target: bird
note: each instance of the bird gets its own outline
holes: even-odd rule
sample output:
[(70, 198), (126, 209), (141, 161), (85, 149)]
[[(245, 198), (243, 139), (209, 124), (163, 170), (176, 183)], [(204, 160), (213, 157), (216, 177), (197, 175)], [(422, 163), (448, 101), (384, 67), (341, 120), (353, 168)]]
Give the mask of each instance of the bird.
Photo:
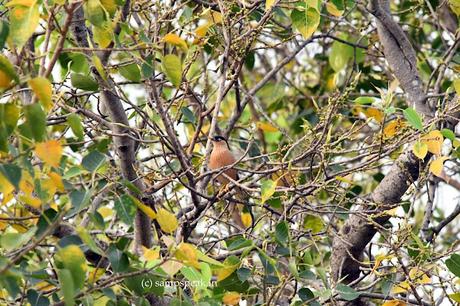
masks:
[[(216, 135), (211, 138), (213, 145), (208, 165), (211, 170), (214, 170), (226, 167), (235, 164), (237, 160), (236, 159), (230, 149), (229, 145), (227, 141), (224, 137), (219, 135)], [(228, 177), (229, 177), (233, 180), (238, 181), (238, 173), (236, 169), (232, 168), (229, 168), (224, 171), (225, 175), (219, 174), (216, 179), (220, 184), (225, 185), (231, 182)], [(229, 205), (232, 217), (238, 227), (242, 229), (246, 228), (243, 223), (238, 205), (232, 203)], [(236, 186), (236, 195), (239, 199), (243, 201), (247, 199), (247, 194), (240, 188)]]

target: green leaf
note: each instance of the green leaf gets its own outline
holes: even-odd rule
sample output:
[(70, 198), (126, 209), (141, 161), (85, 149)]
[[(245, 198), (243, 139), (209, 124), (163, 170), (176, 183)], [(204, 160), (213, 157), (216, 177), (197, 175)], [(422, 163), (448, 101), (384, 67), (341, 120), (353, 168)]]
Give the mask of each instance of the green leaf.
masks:
[(450, 298), (456, 302), (460, 303), (460, 293), (456, 292), (458, 293), (453, 293), (448, 295)]
[(193, 124), (197, 123), (196, 122), (196, 119), (194, 113), (187, 107), (182, 107), (181, 110), (182, 113), (188, 121), (189, 122)]
[(134, 218), (136, 211), (136, 206), (133, 200), (129, 195), (125, 194), (119, 198), (115, 201), (114, 206), (116, 213), (117, 211), (117, 215), (121, 220), (121, 221), (128, 225), (132, 225), (134, 220)]
[(1, 21), (0, 22), (0, 50), (2, 50), (3, 49), (7, 38), (9, 33), (9, 26), (7, 22), (3, 20)]
[(68, 213), (75, 213), (79, 211), (85, 207), (89, 202), (92, 193), (91, 192), (84, 189), (80, 190), (75, 190), (70, 193), (70, 198), (72, 206), (72, 210)]
[(69, 270), (65, 269), (61, 269), (57, 271), (57, 272), (60, 285), (60, 289), (64, 298), (65, 306), (72, 306), (75, 304), (74, 297), (75, 293), (73, 281), (71, 272)]
[(55, 258), (55, 264), (58, 269), (68, 270), (71, 274), (72, 281), (74, 292), (82, 289), (85, 283), (87, 267), (86, 259), (83, 252), (77, 245), (71, 244), (61, 249), (56, 253)]
[(4, 104), (0, 104), (0, 151), (8, 152), (8, 142), (9, 144), (8, 138), (13, 132), (16, 127), (19, 118), (20, 110), (16, 105), (9, 103)]
[(36, 290), (30, 289), (27, 292), (27, 299), (29, 302), (31, 306), (46, 306), (50, 305), (50, 303), (48, 299), (41, 293), (39, 294)]
[(19, 183), (21, 179), (21, 168), (16, 165), (12, 164), (2, 164), (4, 165), (0, 165), (0, 171), (11, 184), (15, 186), (16, 189), (19, 189)]
[(74, 73), (71, 76), (71, 85), (79, 89), (81, 89), (87, 91), (94, 91), (98, 90), (99, 87), (97, 83), (92, 77), (86, 75)]
[(315, 297), (313, 293), (310, 289), (306, 288), (301, 288), (298, 292), (298, 294), (302, 301), (307, 301)]
[(423, 124), (421, 119), (417, 112), (411, 106), (403, 111), (404, 115), (404, 116), (408, 122), (409, 122), (412, 127), (418, 130), (423, 131)]
[[(333, 70), (337, 72), (341, 71), (350, 61), (353, 57), (354, 56), (353, 47), (350, 46), (342, 43), (338, 41), (334, 41), (332, 45), (331, 50), (329, 57), (329, 63)], [(346, 40), (347, 38), (345, 35), (344, 37), (340, 37)]]
[(446, 260), (445, 264), (446, 264), (447, 267), (455, 276), (460, 277), (460, 255), (458, 254), (452, 254), (450, 258)]
[(129, 267), (129, 260), (126, 254), (117, 248), (116, 249), (115, 245), (110, 245), (107, 254), (113, 270), (115, 272), (122, 272), (126, 271)]
[(182, 64), (180, 60), (177, 56), (172, 54), (167, 54), (169, 55), (164, 56), (162, 62), (162, 68), (170, 82), (177, 88), (180, 86), (182, 77)]
[(119, 69), (119, 73), (125, 78), (136, 83), (139, 83), (141, 80), (141, 73), (139, 68), (137, 64), (133, 63), (132, 64), (121, 66)]
[(3, 249), (7, 251), (11, 251), (18, 248), (31, 240), (35, 235), (37, 228), (33, 227), (24, 233), (3, 233), (0, 237), (0, 244)]
[(82, 123), (79, 115), (75, 113), (71, 113), (67, 118), (67, 122), (68, 122), (71, 129), (74, 134), (79, 140), (83, 140), (84, 136), (84, 131)]
[(441, 130), (441, 134), (446, 138), (452, 141), (456, 140), (455, 139), (455, 135), (454, 132), (449, 129), (445, 128)]
[(26, 124), (30, 130), (33, 138), (37, 141), (41, 142), (45, 140), (46, 124), (46, 115), (42, 108), (42, 106), (38, 103), (33, 103), (35, 104), (25, 105), (23, 108), (26, 119)]
[(324, 225), (322, 220), (320, 217), (313, 215), (307, 214), (304, 219), (304, 228), (311, 230), (312, 234), (314, 234), (318, 233), (323, 229)]
[(25, 44), (34, 32), (39, 23), (40, 14), (39, 13), (39, 4), (35, 1), (29, 6), (19, 4), (15, 4), (13, 0), (5, 6), (13, 6), (12, 10), (11, 10), (9, 15), (10, 21), (10, 32), (9, 36), (12, 40), (14, 44), (20, 51)]
[(336, 289), (341, 297), (345, 300), (349, 301), (354, 300), (359, 297), (360, 294), (352, 288), (346, 285), (339, 283), (338, 285), (337, 283)]
[(99, 0), (86, 0), (83, 5), (85, 16), (90, 22), (92, 24), (96, 27), (102, 27), (107, 20), (108, 20), (108, 16), (106, 11), (103, 6)]
[(264, 203), (274, 194), (277, 183), (277, 182), (272, 180), (266, 179), (267, 180), (263, 180), (261, 184), (261, 201), (262, 205)]
[(92, 151), (82, 159), (82, 166), (87, 170), (90, 172), (94, 172), (95, 171), (104, 164), (106, 158), (104, 154), (103, 154), (98, 151)]
[(276, 240), (284, 246), (285, 246), (289, 238), (289, 233), (288, 226), (285, 220), (276, 225), (275, 234)]
[(302, 35), (306, 40), (313, 35), (319, 25), (320, 21), (320, 16), (319, 12), (316, 8), (312, 7), (304, 7), (298, 6), (297, 8), (292, 10), (291, 14), (291, 18), (292, 24)]
[(376, 100), (372, 97), (359, 97), (354, 100), (355, 105), (356, 104), (363, 105), (370, 105)]

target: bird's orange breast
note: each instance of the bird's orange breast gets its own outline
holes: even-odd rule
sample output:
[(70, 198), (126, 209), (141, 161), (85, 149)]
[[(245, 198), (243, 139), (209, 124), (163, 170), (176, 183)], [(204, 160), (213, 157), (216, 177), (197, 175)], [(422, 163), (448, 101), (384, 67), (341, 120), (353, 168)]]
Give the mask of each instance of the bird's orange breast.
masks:
[[(220, 146), (216, 146), (212, 151), (210, 158), (209, 164), (209, 168), (213, 170), (234, 164), (236, 160), (231, 152), (226, 148), (221, 148)], [(234, 169), (227, 169), (224, 173), (233, 179), (237, 181), (237, 171)], [(228, 183), (229, 180), (223, 175), (219, 175), (217, 178), (219, 182), (224, 183)]]

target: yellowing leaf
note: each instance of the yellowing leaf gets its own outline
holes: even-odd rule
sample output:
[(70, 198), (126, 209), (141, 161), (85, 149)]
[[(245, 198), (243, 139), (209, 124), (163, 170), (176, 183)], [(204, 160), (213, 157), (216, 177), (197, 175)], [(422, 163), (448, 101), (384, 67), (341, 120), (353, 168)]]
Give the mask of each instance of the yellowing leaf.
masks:
[(229, 257), (225, 259), (224, 263), (224, 267), (218, 269), (217, 272), (217, 282), (221, 281), (225, 279), (229, 276), (238, 268), (240, 264), (239, 260), (235, 259), (231, 257)]
[(441, 150), (444, 139), (443, 135), (442, 134), (439, 130), (433, 130), (426, 135), (422, 137), (421, 141), (427, 145), (427, 147), (428, 151), (437, 156), (441, 156)]
[(142, 211), (148, 216), (152, 219), (154, 219), (158, 216), (157, 215), (153, 210), (153, 209), (143, 203), (136, 198), (134, 197), (132, 197), (133, 201), (138, 208)]
[(4, 175), (0, 172), (0, 193), (2, 193), (4, 198), (7, 194), (8, 195), (14, 191), (14, 187)]
[(409, 276), (412, 282), (416, 283), (417, 284), (427, 284), (431, 283), (431, 279), (425, 272), (420, 269), (416, 267), (413, 267), (409, 272)]
[(112, 41), (113, 37), (113, 31), (110, 25), (110, 23), (104, 23), (103, 26), (99, 27), (93, 27), (93, 38), (95, 42), (100, 46), (98, 47), (104, 48), (108, 47)]
[(47, 111), (51, 110), (52, 106), (53, 106), (52, 101), (52, 86), (51, 82), (47, 79), (43, 77), (36, 77), (36, 78), (29, 80), (28, 83), (42, 104), (45, 110)]
[(382, 111), (378, 109), (373, 107), (370, 107), (365, 110), (365, 113), (368, 118), (374, 118), (377, 122), (381, 123), (383, 120), (384, 116)]
[(89, 283), (93, 284), (97, 281), (105, 274), (106, 270), (105, 268), (94, 268), (89, 272), (88, 279)]
[(226, 292), (223, 297), (223, 301), (222, 299), (223, 304), (228, 305), (238, 305), (241, 297), (240, 298), (240, 293), (236, 292)]
[(100, 59), (97, 55), (93, 55), (92, 57), (92, 61), (94, 66), (101, 77), (105, 80), (107, 80), (107, 76), (106, 75), (105, 70)]
[(293, 26), (298, 30), (305, 39), (307, 39), (312, 36), (312, 35), (316, 30), (320, 23), (320, 15), (318, 9), (315, 7), (309, 7), (305, 8), (297, 9), (292, 10), (291, 14), (291, 18)]
[(176, 34), (172, 33), (168, 33), (163, 37), (163, 41), (170, 44), (177, 46), (181, 48), (185, 51), (189, 50), (188, 49), (187, 43), (181, 38)]
[[(33, 5), (27, 6), (23, 5), (23, 3), (19, 4), (15, 3), (9, 3), (13, 7), (9, 14), (10, 24), (10, 32), (9, 36), (15, 46), (19, 49), (21, 49), (35, 31), (36, 27), (38, 26), (40, 17), (39, 10), (39, 5), (34, 1)], [(28, 5), (31, 3), (27, 3)]]
[(170, 276), (174, 276), (184, 265), (176, 260), (168, 260), (160, 266), (163, 270), (166, 273)]
[(407, 292), (410, 288), (409, 282), (408, 281), (404, 281), (398, 284), (393, 287), (392, 292), (394, 294), (403, 293)]
[(187, 266), (192, 266), (199, 269), (198, 257), (197, 256), (196, 248), (190, 244), (186, 243), (180, 243), (175, 253), (176, 258)]
[(28, 171), (22, 171), (21, 179), (19, 184), (19, 188), (23, 193), (27, 195), (31, 195), (34, 189), (34, 183), (33, 179)]
[(35, 150), (36, 155), (46, 164), (53, 167), (58, 167), (62, 154), (62, 147), (59, 141), (55, 140), (50, 140), (45, 142), (37, 144)]
[(208, 15), (207, 18), (207, 19), (215, 24), (219, 24), (222, 23), (222, 15), (221, 13), (216, 11), (210, 10)]
[(52, 172), (48, 173), (48, 175), (53, 182), (58, 191), (63, 192), (65, 191), (64, 184), (63, 184), (61, 176), (57, 173), (55, 172)]
[(21, 195), (20, 197), (19, 195), (19, 200), (30, 206), (34, 207), (35, 208), (40, 208), (42, 204), (41, 200), (35, 197), (26, 195)]
[(174, 214), (173, 214), (166, 210), (162, 208), (160, 208), (157, 213), (156, 215), (156, 219), (160, 226), (163, 231), (167, 233), (171, 233), (175, 231), (176, 230), (178, 226), (178, 222)]
[(406, 303), (402, 301), (398, 300), (389, 300), (391, 301), (387, 301), (381, 306), (406, 306)]
[(395, 256), (391, 255), (386, 255), (380, 254), (375, 257), (375, 263), (373, 268), (372, 271), (374, 273), (377, 275), (379, 275), (378, 271), (377, 270), (381, 263), (385, 260), (389, 260), (393, 258)]
[(54, 183), (52, 179), (48, 178), (49, 179), (45, 179), (41, 180), (41, 185), (42, 191), (46, 192), (47, 196), (46, 200), (51, 200), (57, 190), (57, 188)]
[(273, 5), (274, 5), (275, 1), (276, 0), (266, 0), (265, 5), (265, 9), (266, 11), (270, 10)]
[(159, 258), (159, 248), (151, 249), (145, 248), (147, 247), (142, 246), (143, 254), (144, 259), (147, 261), (151, 261), (155, 260)]
[[(208, 22), (209, 23), (207, 23), (203, 25), (198, 27), (195, 31), (195, 36), (197, 39), (202, 38), (207, 34), (207, 32), (211, 26), (212, 24)], [(198, 41), (194, 41), (195, 45), (197, 42)]]
[(252, 224), (252, 218), (250, 213), (244, 212), (241, 215), (241, 220), (243, 224), (246, 228), (250, 227)]
[(429, 169), (430, 172), (439, 177), (441, 177), (442, 172), (443, 168), (443, 163), (449, 158), (447, 157), (441, 157), (431, 162)]
[(340, 17), (343, 13), (344, 12), (343, 10), (339, 10), (334, 3), (330, 2), (326, 3), (326, 10), (332, 15), (336, 17)]
[(428, 148), (427, 144), (423, 142), (418, 141), (416, 142), (415, 142), (413, 147), (412, 150), (414, 154), (414, 155), (421, 159), (424, 159), (427, 154), (428, 150)]
[[(460, 78), (458, 79), (457, 79), (453, 81), (453, 85), (457, 95), (460, 95)], [(459, 3), (459, 9), (460, 7), (460, 1)]]
[(98, 212), (104, 219), (108, 217), (113, 215), (113, 209), (110, 208), (106, 206), (102, 206), (104, 207), (101, 207), (97, 210)]
[(272, 125), (268, 123), (260, 122), (259, 120), (256, 125), (258, 129), (259, 129), (265, 132), (277, 132), (278, 130), (277, 128)]
[(404, 121), (398, 118), (389, 122), (385, 127), (383, 131), (384, 137), (386, 138), (390, 138), (394, 136), (399, 130), (405, 126), (405, 125)]

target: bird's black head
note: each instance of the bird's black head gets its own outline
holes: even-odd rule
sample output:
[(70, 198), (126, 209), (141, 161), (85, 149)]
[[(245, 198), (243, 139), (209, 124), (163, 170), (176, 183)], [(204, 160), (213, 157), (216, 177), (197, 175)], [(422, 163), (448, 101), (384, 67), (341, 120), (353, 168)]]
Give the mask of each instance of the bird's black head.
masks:
[(226, 140), (223, 136), (217, 135), (216, 135), (212, 137), (212, 140), (216, 142), (218, 142), (222, 141), (226, 142)]

